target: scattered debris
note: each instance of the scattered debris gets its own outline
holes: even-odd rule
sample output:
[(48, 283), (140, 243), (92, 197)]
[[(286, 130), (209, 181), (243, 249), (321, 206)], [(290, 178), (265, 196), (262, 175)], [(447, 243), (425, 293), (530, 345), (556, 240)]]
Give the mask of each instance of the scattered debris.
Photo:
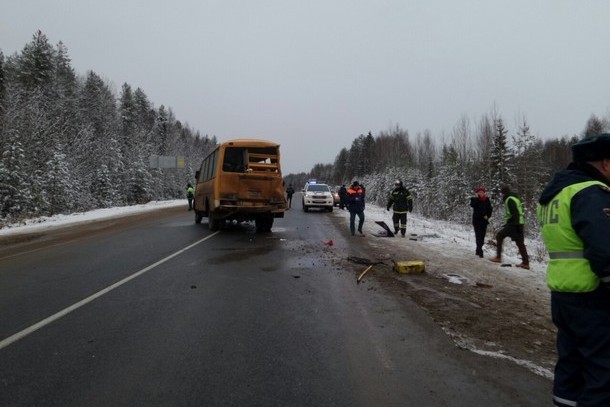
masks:
[(444, 277), (451, 283), (456, 284), (460, 284), (467, 283), (468, 279), (460, 275), (456, 274), (443, 274)]
[(357, 280), (357, 284), (359, 284), (364, 276), (368, 271), (372, 269), (373, 265), (374, 264), (370, 264), (358, 277)]
[(384, 264), (383, 261), (375, 261), (365, 258), (358, 257), (354, 256), (348, 256), (347, 259), (348, 260), (359, 264), (370, 265), (380, 264)]
[(418, 241), (423, 241), (424, 239), (435, 238), (440, 238), (441, 236), (435, 233), (431, 234), (425, 234), (421, 235), (413, 234), (410, 235), (409, 240)]
[(397, 262), (393, 260), (392, 261), (394, 264), (394, 270), (399, 273), (406, 274), (421, 273), (425, 271), (425, 265), (424, 261), (420, 260), (406, 261), (401, 261)]
[(501, 267), (512, 267), (512, 264), (508, 263), (505, 263), (501, 264)]
[(384, 221), (375, 221), (375, 223), (382, 227), (385, 230), (374, 235), (376, 236), (381, 237), (392, 237), (396, 236), (394, 234), (389, 227)]
[(333, 240), (329, 240), (326, 242), (321, 242), (325, 245), (329, 246), (333, 246), (334, 244)]
[(478, 287), (485, 288), (492, 288), (493, 286), (489, 284), (478, 282), (477, 281), (475, 285)]

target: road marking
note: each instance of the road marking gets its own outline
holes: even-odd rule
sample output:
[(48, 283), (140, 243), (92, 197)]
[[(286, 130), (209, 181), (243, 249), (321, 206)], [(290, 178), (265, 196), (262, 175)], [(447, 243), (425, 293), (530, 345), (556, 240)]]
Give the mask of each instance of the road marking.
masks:
[(127, 277), (86, 298), (64, 309), (49, 317), (48, 317), (29, 327), (0, 341), (0, 349), (2, 349), (34, 332), (47, 325), (61, 318), (87, 304), (138, 277), (186, 251), (217, 235), (221, 231), (217, 231), (186, 247)]

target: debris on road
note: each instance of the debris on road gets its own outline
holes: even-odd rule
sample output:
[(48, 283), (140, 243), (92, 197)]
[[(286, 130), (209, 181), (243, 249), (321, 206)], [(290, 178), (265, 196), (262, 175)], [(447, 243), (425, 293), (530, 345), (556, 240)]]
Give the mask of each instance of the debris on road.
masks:
[(359, 284), (364, 276), (368, 271), (372, 269), (373, 265), (374, 264), (370, 264), (358, 277), (357, 280), (357, 284)]
[(420, 260), (404, 261), (399, 261), (397, 262), (393, 260), (392, 261), (394, 264), (394, 270), (399, 273), (406, 274), (421, 273), (425, 271), (425, 265), (424, 261)]
[(443, 274), (443, 278), (444, 277), (451, 283), (456, 284), (460, 284), (460, 285), (468, 282), (468, 279), (460, 275), (456, 274)]
[(354, 256), (348, 256), (347, 259), (348, 260), (359, 264), (370, 265), (380, 264), (384, 264), (383, 261), (375, 261), (365, 258), (358, 257)]
[(387, 224), (383, 221), (375, 221), (375, 223), (382, 227), (383, 229), (384, 230), (380, 232), (375, 234), (375, 236), (382, 237), (395, 237), (394, 233), (391, 230)]

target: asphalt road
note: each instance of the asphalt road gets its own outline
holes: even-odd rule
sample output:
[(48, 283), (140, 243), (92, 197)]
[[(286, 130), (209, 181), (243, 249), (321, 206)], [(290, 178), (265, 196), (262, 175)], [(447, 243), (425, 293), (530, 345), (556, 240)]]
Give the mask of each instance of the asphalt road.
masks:
[[(372, 278), (358, 285), (355, 278), (362, 266), (349, 264), (344, 258), (364, 252), (367, 238), (351, 237), (339, 218), (323, 212), (302, 212), (297, 193), (285, 219), (276, 219), (272, 234), (255, 234), (253, 225), (235, 225), (211, 235), (205, 222), (196, 226), (193, 213), (180, 208), (74, 227), (17, 241), (0, 243), (0, 406), (537, 406), (549, 404), (550, 382), (516, 365), (458, 349), (422, 310), (401, 295), (384, 291)], [(334, 246), (322, 244), (332, 238)]]

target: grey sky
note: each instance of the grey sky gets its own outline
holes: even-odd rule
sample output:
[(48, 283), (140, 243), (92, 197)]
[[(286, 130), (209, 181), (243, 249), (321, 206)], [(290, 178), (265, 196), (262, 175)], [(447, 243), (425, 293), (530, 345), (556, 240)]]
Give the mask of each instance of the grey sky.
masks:
[(315, 163), (332, 163), (340, 148), (349, 147), (354, 138), (371, 130), (374, 134), (398, 124), (413, 137), (428, 128), (436, 138), (448, 137), (461, 117), (466, 116), (474, 123), (495, 106), (513, 135), (518, 117), (526, 117), (534, 133), (545, 139), (580, 133), (591, 114), (608, 117), (610, 102), (610, 82), (609, 78), (610, 2), (606, 0), (262, 0), (0, 0), (0, 48), (6, 56), (21, 50), (39, 28), (54, 45), (61, 41), (67, 46), (73, 67), (82, 75), (91, 69), (113, 84), (118, 93), (123, 82), (142, 88), (156, 106), (170, 106), (179, 120), (219, 140), (250, 137), (274, 140), (282, 145), (284, 172), (308, 171)]

